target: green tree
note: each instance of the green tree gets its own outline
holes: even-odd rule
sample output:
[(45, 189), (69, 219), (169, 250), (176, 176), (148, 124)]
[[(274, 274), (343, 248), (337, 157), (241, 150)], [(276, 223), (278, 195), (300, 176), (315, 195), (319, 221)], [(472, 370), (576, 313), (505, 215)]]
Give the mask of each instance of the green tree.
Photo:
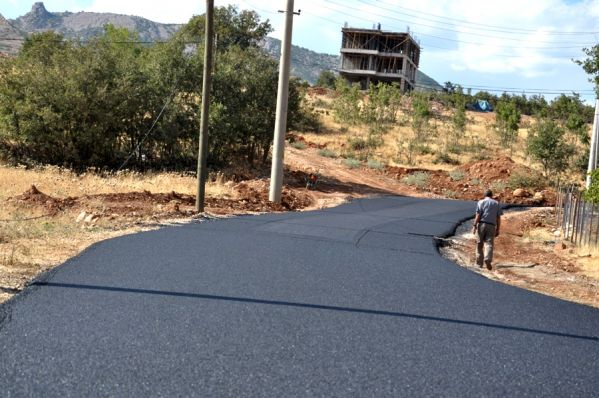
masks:
[[(466, 113), (466, 99), (464, 95), (460, 93), (456, 93), (452, 96), (454, 96), (455, 108), (452, 115), (451, 120), (451, 133), (449, 136), (450, 139), (446, 146), (455, 149), (459, 146), (460, 142), (460, 138), (464, 136), (468, 120)], [(449, 148), (446, 148), (447, 151)]]
[[(134, 155), (129, 164), (133, 166), (147, 165), (163, 168), (192, 167), (196, 159), (201, 86), (199, 82), (203, 64), (201, 44), (191, 45), (187, 43), (202, 43), (204, 16), (193, 17), (169, 42), (148, 46), (137, 44), (137, 35), (126, 30), (107, 26), (103, 35), (88, 42), (69, 41), (54, 33), (33, 34), (17, 58), (0, 60), (0, 156), (21, 161), (28, 160), (79, 167), (118, 167), (130, 154)], [(218, 41), (210, 126), (209, 161), (211, 165), (247, 160), (250, 164), (267, 159), (272, 139), (276, 98), (277, 64), (257, 46), (270, 30), (269, 22), (260, 22), (258, 14), (250, 11), (239, 12), (233, 7), (220, 7), (215, 9)], [(294, 81), (290, 84), (288, 119), (297, 121), (301, 102), (299, 84)]]
[(527, 152), (534, 160), (539, 162), (543, 168), (544, 174), (547, 178), (550, 173), (559, 173), (564, 171), (568, 165), (568, 160), (574, 152), (575, 148), (564, 140), (564, 130), (556, 123), (552, 120), (548, 119), (540, 119), (531, 130), (527, 139)]
[(319, 75), (319, 76), (316, 82), (316, 86), (334, 89), (335, 87), (337, 76), (331, 71), (327, 70), (323, 70)]
[(368, 137), (367, 144), (369, 148), (375, 148), (383, 145), (383, 136), (396, 121), (401, 102), (401, 91), (399, 86), (395, 84), (387, 84), (380, 82), (376, 84), (370, 84), (368, 92), (368, 98), (361, 112), (361, 119), (368, 127)]
[(596, 97), (599, 98), (599, 44), (598, 44), (590, 48), (584, 48), (583, 50), (588, 58), (584, 60), (578, 60), (574, 61), (579, 65), (582, 66), (585, 72), (590, 75), (589, 81), (593, 83), (595, 86)]
[(408, 134), (400, 138), (397, 144), (399, 152), (405, 154), (405, 158), (408, 164), (412, 164), (416, 150), (427, 143), (432, 130), (430, 125), (430, 121), (432, 114), (430, 107), (430, 100), (425, 94), (417, 93), (411, 93), (411, 102), (412, 106), (411, 113), (411, 128)]
[(589, 145), (589, 134), (587, 126), (587, 121), (585, 115), (585, 106), (582, 102), (578, 94), (574, 94), (570, 96), (562, 94), (550, 102), (549, 112), (552, 117), (559, 122), (561, 126), (565, 127), (574, 142), (578, 141), (584, 145)]
[(496, 119), (495, 128), (500, 140), (500, 144), (505, 148), (511, 148), (513, 144), (517, 139), (518, 131), (521, 115), (514, 102), (498, 101), (496, 108)]
[(358, 85), (352, 85), (342, 78), (338, 78), (336, 81), (335, 90), (336, 97), (333, 103), (333, 112), (334, 120), (345, 125), (356, 125), (360, 123), (361, 119), (361, 109), (360, 104), (362, 99), (362, 95)]

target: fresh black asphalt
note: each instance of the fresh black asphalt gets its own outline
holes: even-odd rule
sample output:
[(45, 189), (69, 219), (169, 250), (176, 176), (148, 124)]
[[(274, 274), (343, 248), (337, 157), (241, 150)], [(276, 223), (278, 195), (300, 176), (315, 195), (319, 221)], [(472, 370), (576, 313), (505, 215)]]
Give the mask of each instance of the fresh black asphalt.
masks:
[(359, 201), (323, 211), (246, 216), (166, 228), (100, 242), (39, 280), (0, 308), (0, 396), (258, 396), (262, 397), (305, 396), (457, 396), (596, 396), (599, 392), (599, 310), (493, 282), (439, 257), (433, 237), (451, 234), (457, 222), (473, 215), (474, 202), (387, 197)]

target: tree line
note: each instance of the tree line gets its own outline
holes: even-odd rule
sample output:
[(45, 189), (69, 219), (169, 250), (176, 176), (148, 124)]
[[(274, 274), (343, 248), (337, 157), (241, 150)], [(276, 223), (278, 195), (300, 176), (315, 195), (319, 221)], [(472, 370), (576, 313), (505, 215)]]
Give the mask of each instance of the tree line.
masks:
[[(49, 32), (34, 34), (27, 38), (18, 56), (0, 60), (0, 157), (12, 162), (53, 164), (80, 169), (90, 167), (117, 169), (129, 157), (129, 167), (168, 169), (193, 169), (197, 155), (205, 15), (193, 17), (181, 30), (165, 43), (141, 44), (137, 33), (107, 25), (101, 36), (85, 42), (66, 38), (57, 33)], [(278, 64), (257, 45), (272, 29), (268, 21), (261, 23), (258, 14), (229, 6), (215, 8), (216, 47), (209, 131), (209, 164), (218, 167), (241, 162), (254, 166), (267, 161), (273, 137), (278, 76)], [(315, 124), (314, 117), (303, 104), (303, 85), (294, 79), (290, 84), (288, 119), (291, 126)]]

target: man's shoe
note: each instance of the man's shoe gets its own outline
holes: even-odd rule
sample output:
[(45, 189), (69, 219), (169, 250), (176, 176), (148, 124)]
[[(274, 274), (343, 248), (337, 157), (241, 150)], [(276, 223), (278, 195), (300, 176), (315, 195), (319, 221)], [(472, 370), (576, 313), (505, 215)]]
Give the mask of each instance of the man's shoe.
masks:
[(487, 262), (485, 263), (486, 265), (486, 267), (488, 270), (492, 270), (492, 266), (491, 263)]

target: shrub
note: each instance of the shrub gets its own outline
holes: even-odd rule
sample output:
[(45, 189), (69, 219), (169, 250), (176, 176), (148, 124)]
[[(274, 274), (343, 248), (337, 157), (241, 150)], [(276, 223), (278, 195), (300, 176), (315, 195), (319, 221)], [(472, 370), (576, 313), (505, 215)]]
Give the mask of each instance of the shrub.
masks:
[(290, 144), (293, 148), (302, 150), (306, 148), (305, 142), (297, 141)]
[(438, 153), (434, 161), (434, 163), (438, 164), (441, 163), (443, 164), (458, 165), (460, 164), (459, 160), (450, 156), (449, 154), (445, 153)]
[(345, 163), (348, 168), (353, 169), (361, 167), (361, 162), (358, 160), (353, 158), (349, 158), (345, 160)]
[(367, 166), (368, 167), (372, 169), (380, 170), (384, 169), (385, 166), (384, 163), (378, 161), (374, 159), (368, 159)]
[(506, 189), (508, 185), (506, 182), (500, 181), (496, 181), (491, 184), (491, 190), (494, 192), (500, 192)]
[(360, 151), (365, 149), (368, 145), (367, 141), (365, 139), (358, 137), (348, 137), (347, 141), (350, 148), (355, 151)]
[(337, 155), (334, 151), (327, 149), (322, 149), (318, 151), (318, 154), (321, 156), (329, 158), (336, 158), (337, 156)]
[(416, 148), (416, 152), (421, 155), (425, 155), (432, 154), (435, 152), (427, 145), (418, 145)]
[(567, 143), (564, 139), (565, 131), (558, 124), (551, 120), (547, 119), (541, 119), (531, 130), (527, 140), (527, 152), (532, 158), (540, 163), (543, 167), (544, 175), (547, 176), (551, 173), (559, 173), (565, 170), (568, 165), (568, 161), (574, 154), (576, 150), (574, 146)]
[(464, 176), (465, 176), (465, 172), (461, 170), (457, 169), (456, 170), (452, 170), (448, 173), (452, 181), (459, 181), (463, 180)]
[(427, 183), (430, 176), (427, 172), (420, 171), (408, 175), (404, 177), (403, 177), (402, 181), (407, 184), (421, 188), (425, 186)]
[(444, 196), (448, 198), (454, 199), (458, 197), (458, 193), (456, 191), (450, 190), (445, 190), (444, 192)]
[(523, 173), (516, 173), (511, 175), (508, 184), (509, 188), (512, 189), (522, 188), (539, 189), (546, 187), (546, 181), (540, 174), (536, 173), (525, 174)]

